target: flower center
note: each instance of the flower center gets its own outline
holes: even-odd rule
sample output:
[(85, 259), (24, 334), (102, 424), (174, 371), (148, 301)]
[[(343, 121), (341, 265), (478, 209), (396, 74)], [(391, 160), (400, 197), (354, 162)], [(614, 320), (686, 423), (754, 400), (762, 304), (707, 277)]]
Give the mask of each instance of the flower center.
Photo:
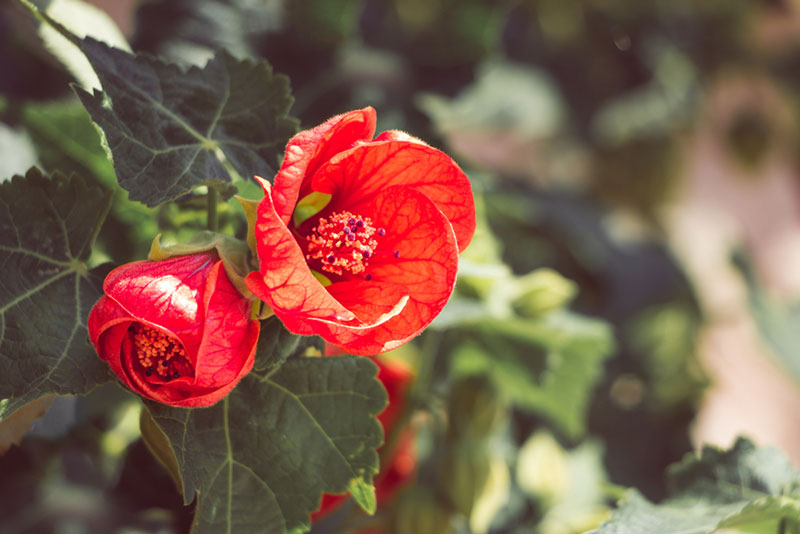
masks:
[(193, 375), (193, 369), (187, 358), (182, 344), (174, 337), (139, 323), (134, 323), (129, 331), (132, 339), (135, 354), (145, 371), (145, 376), (150, 377), (155, 373), (157, 377), (167, 381), (183, 376), (189, 376)]
[(305, 258), (320, 260), (323, 270), (330, 273), (341, 275), (346, 271), (352, 274), (362, 273), (366, 268), (369, 259), (374, 253), (378, 243), (376, 236), (383, 236), (387, 232), (382, 228), (375, 228), (370, 218), (352, 214), (349, 210), (333, 213), (329, 218), (320, 218), (317, 225), (308, 236), (308, 252)]

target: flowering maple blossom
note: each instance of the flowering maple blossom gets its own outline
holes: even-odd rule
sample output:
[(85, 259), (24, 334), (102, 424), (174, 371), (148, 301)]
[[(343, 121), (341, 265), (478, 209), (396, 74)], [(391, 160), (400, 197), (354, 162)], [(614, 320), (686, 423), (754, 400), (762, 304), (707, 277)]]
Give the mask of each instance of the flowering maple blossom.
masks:
[(126, 386), (145, 397), (169, 405), (184, 407), (210, 406), (224, 397), (253, 366), (260, 322), (251, 319), (251, 304), (235, 288), (226, 274), (221, 261), (212, 252), (175, 257), (159, 261), (141, 261), (125, 264), (110, 272), (104, 282), (104, 294), (91, 311), (88, 322), (90, 338), (99, 355)]
[(452, 292), (455, 282), (459, 252), (469, 244), (475, 229), (474, 204), (469, 180), (448, 155), (400, 131), (386, 131), (373, 140), (376, 112), (370, 107), (334, 117), (316, 128), (300, 132), (288, 142), (284, 161), (272, 185), (261, 179), (265, 195), (258, 206), (254, 234), (260, 268), (245, 279), (251, 291), (268, 304), (291, 332), (307, 335), (315, 334), (353, 354), (373, 354), (396, 348), (422, 331), (442, 309)]
[[(416, 467), (416, 454), (414, 446), (414, 433), (411, 427), (397, 429), (399, 419), (405, 407), (408, 389), (413, 379), (413, 374), (410, 368), (401, 361), (377, 357), (372, 360), (377, 364), (379, 369), (377, 377), (386, 388), (388, 400), (387, 406), (377, 417), (382, 426), (385, 438), (392, 441), (391, 451), (378, 450), (382, 457), (380, 473), (374, 479), (377, 503), (384, 504), (405, 484), (410, 481)], [(312, 516), (312, 522), (320, 519), (336, 509), (346, 498), (346, 494), (324, 494), (319, 508)], [(397, 437), (392, 435), (397, 431), (402, 432)]]

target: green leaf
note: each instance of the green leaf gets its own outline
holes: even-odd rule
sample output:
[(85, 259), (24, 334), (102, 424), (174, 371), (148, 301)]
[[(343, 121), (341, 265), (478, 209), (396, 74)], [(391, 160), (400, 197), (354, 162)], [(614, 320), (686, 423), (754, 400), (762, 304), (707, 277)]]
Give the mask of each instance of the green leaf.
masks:
[(98, 358), (88, 339), (86, 321), (90, 309), (100, 296), (101, 278), (90, 273), (85, 264), (98, 231), (110, 207), (111, 193), (88, 187), (74, 174), (70, 179), (57, 174), (50, 179), (34, 168), (24, 177), (16, 176), (0, 185), (0, 260), (3, 276), (0, 290), (0, 400), (0, 421), (20, 407), (46, 394), (83, 394), (110, 378), (107, 365)]
[(300, 358), (289, 360), (272, 374), (260, 377), (251, 372), (224, 401), (206, 409), (180, 409), (148, 402), (150, 413), (169, 439), (176, 457), (184, 486), (184, 501), (188, 504), (198, 492), (194, 530), (196, 534), (246, 532), (302, 532), (310, 527), (309, 514), (317, 509), (322, 493), (342, 493), (349, 489), (365, 504), (369, 505), (371, 492), (364, 490), (380, 467), (375, 449), (383, 442), (381, 428), (374, 416), (387, 404), (385, 391), (375, 376), (378, 369), (368, 358), (347, 356), (332, 358)]
[(315, 336), (302, 336), (294, 334), (288, 331), (280, 320), (275, 315), (262, 321), (256, 353), (256, 360), (254, 364), (254, 370), (259, 371), (272, 370), (283, 364), (289, 357), (302, 355), (308, 348), (313, 348), (323, 353), (325, 344), (321, 337)]
[(470, 326), (468, 331), (458, 331), (458, 338), (464, 341), (455, 348), (453, 355), (453, 371), (462, 374), (486, 373), (518, 407), (546, 416), (571, 438), (578, 438), (585, 430), (585, 413), (594, 385), (601, 376), (603, 360), (611, 353), (613, 343), (610, 330), (604, 322), (565, 312), (557, 312), (540, 319), (489, 319)]
[(100, 79), (104, 92), (94, 91), (93, 95), (75, 86), (75, 90), (94, 121), (104, 131), (106, 146), (112, 158), (120, 185), (130, 192), (130, 198), (152, 206), (177, 198), (199, 185), (209, 184), (227, 193), (233, 192), (230, 182), (236, 177), (270, 176), (275, 173), (277, 161), (289, 136), (296, 130), (297, 122), (286, 115), (293, 99), (289, 93), (288, 77), (274, 74), (266, 61), (238, 60), (225, 51), (220, 52), (202, 68), (192, 67), (187, 71), (147, 55), (132, 55), (89, 38), (81, 40), (81, 46)]
[(691, 455), (668, 469), (671, 497), (658, 505), (651, 503), (634, 490), (628, 494), (610, 521), (594, 531), (598, 534), (638, 534), (644, 532), (655, 534), (752, 533), (791, 533), (797, 527), (800, 516), (800, 473), (793, 468), (790, 462), (781, 452), (771, 448), (757, 448), (748, 440), (740, 438), (729, 451), (706, 446), (699, 457)]

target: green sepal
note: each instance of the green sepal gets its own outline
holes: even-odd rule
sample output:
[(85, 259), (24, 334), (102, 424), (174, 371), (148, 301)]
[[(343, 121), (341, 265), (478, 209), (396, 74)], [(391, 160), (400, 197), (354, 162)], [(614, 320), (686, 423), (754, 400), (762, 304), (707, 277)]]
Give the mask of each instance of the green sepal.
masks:
[(307, 195), (297, 202), (293, 215), (293, 223), (297, 228), (304, 222), (320, 212), (329, 204), (332, 197), (332, 194), (323, 193), (315, 191)]

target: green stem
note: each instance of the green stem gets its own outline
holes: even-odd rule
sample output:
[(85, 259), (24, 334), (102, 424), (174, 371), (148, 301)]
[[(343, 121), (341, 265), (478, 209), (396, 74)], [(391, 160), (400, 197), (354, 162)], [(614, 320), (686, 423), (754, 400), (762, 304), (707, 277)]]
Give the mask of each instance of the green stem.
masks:
[(215, 188), (209, 185), (207, 197), (208, 204), (207, 213), (208, 211), (207, 221), (207, 229), (213, 232), (217, 232), (219, 228), (217, 205), (219, 200), (219, 191)]

